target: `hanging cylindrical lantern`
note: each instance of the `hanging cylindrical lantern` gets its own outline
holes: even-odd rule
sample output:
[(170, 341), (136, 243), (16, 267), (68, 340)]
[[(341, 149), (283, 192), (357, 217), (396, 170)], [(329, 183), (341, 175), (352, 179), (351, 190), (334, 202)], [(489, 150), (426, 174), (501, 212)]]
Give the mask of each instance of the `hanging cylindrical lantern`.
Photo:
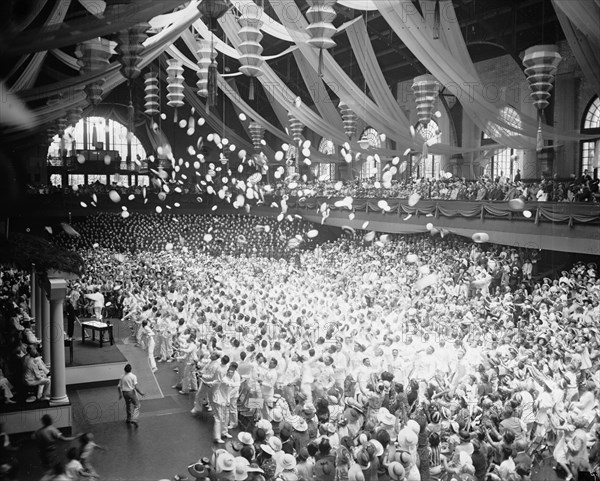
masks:
[(204, 0), (198, 5), (198, 9), (202, 15), (203, 19), (209, 20), (209, 26), (212, 30), (212, 22), (217, 20), (227, 12), (232, 6), (230, 0)]
[(357, 116), (345, 103), (341, 102), (338, 107), (342, 117), (344, 129), (344, 131), (349, 140), (353, 138), (356, 133), (357, 125)]
[(558, 48), (554, 45), (539, 45), (528, 48), (525, 52), (523, 60), (523, 64), (525, 67), (525, 73), (530, 84), (531, 96), (534, 104), (538, 111), (537, 151), (543, 150), (544, 145), (542, 133), (542, 112), (549, 104), (550, 92), (553, 87), (554, 78), (559, 64), (562, 58), (558, 52)]
[(307, 0), (310, 7), (306, 12), (306, 16), (310, 23), (306, 28), (311, 37), (307, 42), (311, 46), (319, 49), (319, 63), (318, 72), (320, 76), (322, 72), (323, 56), (323, 50), (331, 48), (336, 45), (332, 38), (337, 31), (336, 27), (332, 23), (336, 17), (336, 13), (333, 7), (337, 2), (337, 0)]
[(158, 75), (156, 72), (149, 72), (144, 75), (145, 81), (145, 113), (150, 116), (160, 113)]
[(249, 125), (249, 129), (254, 148), (256, 152), (261, 151), (263, 146), (262, 143), (264, 132), (264, 127), (259, 123), (255, 121), (251, 121)]
[(216, 53), (213, 51), (211, 54), (212, 56), (208, 71), (208, 75), (207, 92), (208, 90), (206, 107), (217, 106), (217, 93), (218, 81), (217, 77), (218, 75), (217, 68)]
[(435, 104), (439, 93), (440, 85), (438, 81), (431, 74), (427, 74), (416, 77), (413, 82), (412, 87), (415, 97), (417, 108), (417, 117), (420, 123), (425, 127), (427, 127), (431, 119), (435, 109)]
[[(204, 0), (198, 5), (198, 9), (202, 15), (203, 20), (207, 21), (210, 31), (214, 30), (216, 26), (216, 21), (228, 11), (232, 6), (230, 0)], [(207, 109), (211, 106), (217, 105), (217, 70), (216, 53), (211, 39), (211, 52), (209, 57), (211, 61), (208, 68), (207, 89), (207, 101), (206, 105)]]
[(300, 144), (302, 141), (302, 134), (304, 127), (303, 123), (298, 120), (292, 113), (288, 113), (289, 123), (289, 127), (290, 133), (296, 144)]
[(250, 15), (248, 9), (244, 9), (243, 13), (238, 20), (242, 28), (238, 33), (241, 40), (239, 47), (241, 54), (239, 60), (241, 64), (240, 71), (250, 78), (249, 100), (254, 100), (254, 78), (263, 75), (261, 68), (263, 61), (262, 54), (263, 48), (260, 42), (263, 37), (261, 29), (263, 22), (254, 15)]
[(168, 83), (167, 88), (168, 92), (167, 97), (168, 100), (167, 105), (174, 108), (174, 122), (177, 122), (177, 108), (181, 107), (185, 104), (183, 101), (184, 97), (183, 90), (184, 92), (183, 82), (184, 82), (182, 61), (178, 59), (167, 59), (168, 64), (167, 71), (168, 75), (167, 79)]
[(143, 22), (125, 30), (118, 32), (116, 38), (117, 44), (116, 51), (118, 55), (118, 60), (121, 65), (120, 71), (125, 78), (130, 81), (136, 78), (140, 75), (141, 71), (139, 64), (141, 60), (141, 53), (144, 49), (143, 42), (149, 37), (146, 33), (150, 26), (148, 22)]
[(81, 120), (83, 112), (83, 108), (81, 107), (76, 107), (71, 109), (67, 110), (67, 116), (68, 124), (74, 127), (75, 127), (77, 123)]
[(210, 40), (198, 38), (197, 40), (198, 50), (197, 48), (198, 60), (197, 64), (199, 68), (197, 72), (198, 80), (196, 84), (198, 89), (197, 94), (202, 97), (206, 98), (208, 95), (208, 75), (209, 67), (212, 61), (212, 45)]
[[(109, 65), (109, 57), (111, 56), (110, 45), (106, 39), (100, 38), (94, 38), (78, 44), (76, 49), (75, 54), (78, 59), (77, 63), (80, 67), (81, 74), (95, 74), (106, 70)], [(101, 102), (102, 88), (105, 79), (101, 79), (90, 83), (85, 86), (84, 90), (90, 103), (95, 106)]]

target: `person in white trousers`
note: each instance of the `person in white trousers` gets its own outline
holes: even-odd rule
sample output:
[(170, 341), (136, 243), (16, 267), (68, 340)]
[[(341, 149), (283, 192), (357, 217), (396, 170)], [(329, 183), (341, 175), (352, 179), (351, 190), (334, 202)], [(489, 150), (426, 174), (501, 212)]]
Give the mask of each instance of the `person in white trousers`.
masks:
[(229, 363), (228, 355), (221, 358), (221, 367), (217, 369), (215, 378), (211, 381), (202, 379), (206, 385), (213, 387), (213, 396), (212, 400), (214, 420), (213, 433), (213, 439), (215, 443), (224, 444), (223, 438), (230, 439), (232, 436), (228, 433), (229, 425), (229, 405), (231, 392), (236, 383), (239, 388), (240, 381), (239, 374), (236, 372), (237, 368), (237, 363)]
[(152, 329), (151, 329), (147, 320), (144, 320), (142, 323), (143, 336), (145, 339), (146, 348), (148, 355), (148, 359), (152, 372), (156, 372), (157, 368), (155, 359), (154, 354), (155, 346), (155, 342), (154, 338), (155, 334)]

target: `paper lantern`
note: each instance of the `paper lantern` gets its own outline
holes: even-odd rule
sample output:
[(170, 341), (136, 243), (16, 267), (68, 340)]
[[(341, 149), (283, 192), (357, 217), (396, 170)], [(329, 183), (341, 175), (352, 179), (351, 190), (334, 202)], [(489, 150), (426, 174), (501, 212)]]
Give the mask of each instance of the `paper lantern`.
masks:
[(144, 79), (145, 77), (145, 114), (153, 116), (151, 115), (159, 114), (159, 97), (158, 74), (155, 72), (150, 72), (145, 74)]
[(249, 129), (255, 151), (259, 152), (262, 148), (262, 142), (264, 133), (264, 129), (262, 125), (258, 122), (252, 121), (249, 125)]
[(208, 20), (209, 24), (218, 19), (226, 13), (232, 6), (230, 0), (204, 0), (198, 5), (198, 9), (202, 15), (203, 18)]
[(199, 38), (197, 38), (197, 43), (198, 47), (197, 52), (199, 59), (197, 63), (199, 69), (197, 72), (198, 80), (196, 84), (198, 89), (197, 94), (202, 97), (206, 98), (208, 95), (208, 73), (212, 60), (212, 53), (213, 51), (211, 41)]
[(533, 103), (538, 110), (537, 150), (540, 151), (544, 146), (542, 134), (542, 123), (541, 112), (549, 105), (550, 91), (553, 86), (554, 78), (559, 64), (562, 58), (558, 52), (558, 48), (554, 45), (539, 45), (528, 48), (525, 52), (523, 60), (523, 64), (525, 68), (525, 73), (529, 82), (531, 91), (530, 95), (533, 100)]
[(184, 97), (183, 93), (184, 89), (183, 82), (184, 82), (182, 61), (178, 59), (167, 59), (168, 64), (167, 71), (168, 75), (167, 79), (168, 83), (167, 88), (168, 92), (167, 97), (168, 100), (167, 105), (174, 108), (174, 122), (178, 122), (177, 113), (177, 109), (184, 105), (183, 101)]
[(125, 30), (118, 32), (116, 36), (117, 46), (115, 49), (118, 55), (118, 60), (121, 65), (120, 71), (127, 80), (130, 81), (136, 78), (140, 75), (141, 71), (139, 64), (141, 60), (141, 53), (144, 49), (143, 42), (149, 37), (146, 33), (150, 26), (148, 22), (143, 22)]
[(67, 110), (67, 118), (68, 124), (74, 127), (77, 123), (81, 120), (83, 112), (83, 108), (81, 107), (77, 107)]
[(241, 54), (239, 60), (241, 64), (240, 71), (250, 78), (250, 87), (249, 96), (250, 100), (254, 100), (254, 78), (263, 75), (261, 68), (263, 61), (262, 54), (263, 48), (260, 42), (263, 37), (261, 30), (263, 23), (256, 15), (251, 15), (249, 9), (243, 9), (243, 13), (238, 20), (241, 26), (240, 32), (238, 32), (241, 42), (238, 48)]
[(415, 77), (412, 86), (417, 107), (417, 117), (420, 123), (425, 127), (427, 127), (432, 117), (435, 107), (435, 103), (438, 96), (440, 85), (434, 77), (428, 74)]
[(292, 137), (297, 144), (300, 144), (302, 140), (302, 134), (304, 127), (303, 123), (298, 120), (292, 113), (288, 113), (289, 125), (290, 132)]
[[(208, 24), (210, 30), (213, 31), (215, 28), (216, 21), (228, 11), (232, 6), (230, 0), (204, 0), (198, 5), (198, 9)], [(217, 104), (217, 69), (216, 54), (211, 43), (211, 52), (210, 56), (211, 60), (208, 70), (207, 91), (207, 107), (214, 106)]]
[[(95, 74), (107, 70), (111, 54), (109, 42), (105, 39), (97, 37), (83, 42), (77, 45), (74, 55), (78, 58), (77, 63), (79, 65), (81, 74)], [(88, 100), (94, 106), (99, 104), (103, 98), (101, 96), (103, 91), (102, 86), (105, 80), (103, 77), (102, 79), (87, 84), (84, 89)]]
[(349, 140), (353, 138), (356, 133), (357, 125), (357, 115), (344, 103), (340, 101), (339, 108), (343, 121), (344, 131)]
[(323, 58), (323, 50), (331, 48), (336, 45), (332, 38), (337, 30), (332, 22), (336, 17), (336, 13), (333, 7), (337, 2), (337, 0), (307, 0), (310, 7), (306, 12), (306, 16), (310, 23), (306, 28), (311, 38), (306, 42), (311, 46), (319, 49), (319, 65), (318, 72), (321, 76)]

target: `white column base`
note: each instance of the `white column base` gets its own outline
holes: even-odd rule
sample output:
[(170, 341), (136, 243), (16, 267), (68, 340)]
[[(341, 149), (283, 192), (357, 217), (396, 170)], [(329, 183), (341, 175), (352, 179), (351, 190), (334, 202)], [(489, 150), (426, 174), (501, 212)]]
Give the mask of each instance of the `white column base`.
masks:
[(49, 402), (49, 406), (54, 406), (68, 404), (70, 403), (69, 399), (67, 395), (64, 396), (59, 398), (51, 398)]

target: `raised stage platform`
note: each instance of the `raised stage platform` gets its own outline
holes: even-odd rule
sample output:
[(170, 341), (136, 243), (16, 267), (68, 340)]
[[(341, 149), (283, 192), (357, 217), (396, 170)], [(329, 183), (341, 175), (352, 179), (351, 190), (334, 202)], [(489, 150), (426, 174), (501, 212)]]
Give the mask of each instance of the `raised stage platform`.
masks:
[[(122, 375), (127, 360), (119, 348), (122, 338), (129, 336), (129, 331), (124, 332), (123, 323), (116, 319), (110, 319), (114, 331), (115, 345), (105, 341), (101, 348), (98, 342), (92, 342), (86, 338), (86, 343), (81, 340), (81, 326), (76, 326), (75, 332), (76, 336), (73, 341), (73, 362), (69, 364), (70, 355), (67, 347), (65, 348), (66, 370), (66, 385), (98, 383), (109, 381), (117, 381)], [(82, 318), (81, 322), (92, 320)], [(90, 331), (86, 332), (91, 335)]]
[[(79, 393), (80, 401), (83, 397), (88, 406), (96, 405), (98, 387), (112, 385), (116, 386), (118, 381), (123, 374), (125, 365), (129, 362), (133, 364), (145, 388), (153, 398), (162, 398), (163, 396), (147, 363), (144, 351), (129, 344), (131, 332), (126, 324), (117, 319), (110, 319), (113, 326), (114, 344), (106, 341), (101, 348), (98, 342), (91, 342), (91, 331), (87, 330), (86, 342), (82, 343), (80, 325), (76, 325), (75, 336), (71, 343), (65, 343), (66, 381), (68, 390)], [(52, 407), (48, 401), (36, 401), (31, 403), (20, 403), (12, 405), (0, 404), (0, 420), (9, 434), (24, 433), (35, 431), (41, 427), (41, 417), (45, 414), (51, 415), (55, 426), (67, 432), (71, 430), (74, 412), (72, 403)], [(110, 395), (116, 398), (116, 390), (111, 390)], [(70, 351), (72, 347), (73, 354), (72, 361)], [(84, 322), (89, 319), (80, 319)], [(77, 406), (80, 411), (83, 407)]]

